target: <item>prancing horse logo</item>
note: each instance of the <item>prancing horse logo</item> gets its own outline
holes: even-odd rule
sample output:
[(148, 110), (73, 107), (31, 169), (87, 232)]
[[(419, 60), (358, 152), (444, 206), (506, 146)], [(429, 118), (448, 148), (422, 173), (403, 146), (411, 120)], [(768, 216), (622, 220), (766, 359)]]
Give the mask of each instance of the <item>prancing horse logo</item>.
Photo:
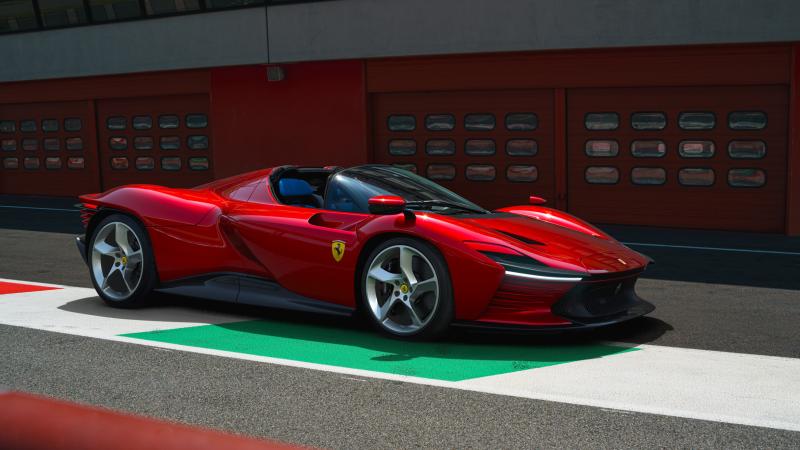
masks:
[(345, 250), (345, 242), (338, 240), (334, 240), (331, 244), (332, 255), (335, 261), (338, 262), (343, 258)]

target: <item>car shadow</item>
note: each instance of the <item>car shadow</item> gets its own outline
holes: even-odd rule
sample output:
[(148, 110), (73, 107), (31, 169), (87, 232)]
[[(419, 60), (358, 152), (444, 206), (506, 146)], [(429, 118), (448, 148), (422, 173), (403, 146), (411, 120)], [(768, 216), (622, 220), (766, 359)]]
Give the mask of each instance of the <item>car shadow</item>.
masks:
[[(651, 318), (639, 319), (598, 331), (545, 333), (483, 331), (466, 328), (453, 328), (443, 339), (436, 341), (411, 341), (390, 337), (380, 333), (358, 318), (348, 319), (299, 315), (285, 312), (280, 319), (274, 316), (261, 320), (214, 325), (227, 330), (230, 339), (242, 339), (263, 338), (267, 342), (278, 340), (302, 341), (310, 345), (331, 345), (362, 348), (376, 354), (368, 359), (374, 362), (394, 363), (425, 359), (462, 361), (467, 364), (471, 361), (519, 362), (524, 365), (530, 363), (546, 365), (598, 358), (628, 351), (636, 345), (654, 340), (672, 329), (670, 325), (658, 319)], [(614, 343), (633, 344), (629, 345), (615, 345)]]
[(369, 326), (358, 317), (348, 317), (295, 311), (247, 305), (160, 293), (154, 293), (149, 304), (139, 308), (117, 308), (107, 305), (97, 296), (86, 297), (68, 302), (58, 307), (59, 310), (89, 316), (115, 319), (163, 322), (208, 323), (208, 319), (224, 319), (226, 315), (233, 322), (253, 320), (270, 320), (319, 326), (339, 327), (355, 330), (369, 330)]
[(58, 310), (90, 316), (117, 319), (162, 322), (203, 323), (213, 316), (229, 315), (234, 319), (243, 320), (258, 318), (258, 313), (247, 308), (236, 308), (237, 305), (206, 301), (198, 299), (156, 294), (151, 304), (141, 308), (130, 309), (116, 308), (107, 305), (97, 296), (92, 296), (71, 301), (58, 307)]
[(641, 317), (641, 318), (627, 322), (611, 327), (594, 330), (591, 333), (591, 339), (632, 344), (636, 345), (641, 344), (646, 344), (657, 340), (667, 333), (673, 331), (674, 327), (663, 320), (652, 317)]
[(472, 329), (468, 327), (461, 327), (453, 328), (449, 334), (449, 338), (460, 342), (505, 345), (590, 345), (601, 343), (645, 344), (656, 340), (674, 329), (671, 325), (659, 319), (651, 317), (642, 317), (619, 324), (596, 329), (584, 330), (579, 329), (555, 332), (549, 332), (531, 328), (531, 331), (517, 331)]
[(485, 331), (467, 328), (453, 328), (439, 341), (411, 341), (389, 337), (378, 332), (360, 316), (344, 317), (306, 313), (210, 301), (187, 297), (159, 294), (152, 305), (137, 309), (120, 309), (107, 306), (96, 296), (75, 300), (60, 306), (61, 310), (90, 316), (129, 320), (140, 320), (160, 322), (205, 323), (211, 318), (218, 320), (228, 315), (231, 321), (212, 325), (226, 331), (227, 339), (236, 341), (267, 342), (283, 341), (302, 342), (306, 345), (330, 345), (361, 348), (375, 353), (368, 359), (377, 363), (398, 363), (422, 359), (476, 361), (480, 360), (503, 361), (534, 361), (538, 364), (552, 364), (597, 358), (628, 351), (628, 346), (609, 345), (607, 341), (638, 344), (656, 339), (673, 328), (659, 319), (643, 318), (601, 330), (577, 332), (538, 333)]

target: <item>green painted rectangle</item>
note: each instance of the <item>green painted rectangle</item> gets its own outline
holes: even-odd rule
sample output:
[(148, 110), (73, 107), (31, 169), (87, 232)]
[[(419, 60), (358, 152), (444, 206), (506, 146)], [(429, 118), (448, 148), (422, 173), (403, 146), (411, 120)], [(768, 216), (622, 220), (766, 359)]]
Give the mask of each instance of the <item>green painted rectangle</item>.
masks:
[(122, 335), (129, 337), (159, 342), (334, 366), (448, 381), (456, 381), (544, 367), (588, 359), (597, 358), (634, 350), (630, 348), (606, 345), (506, 345), (441, 342), (409, 342), (386, 338), (374, 333), (335, 327), (263, 320), (207, 325)]

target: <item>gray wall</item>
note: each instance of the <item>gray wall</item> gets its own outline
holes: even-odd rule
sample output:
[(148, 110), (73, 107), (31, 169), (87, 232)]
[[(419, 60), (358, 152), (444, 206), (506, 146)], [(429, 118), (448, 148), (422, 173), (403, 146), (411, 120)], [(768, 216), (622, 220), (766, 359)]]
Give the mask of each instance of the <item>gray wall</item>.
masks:
[(322, 59), (529, 50), (661, 45), (787, 41), (800, 40), (800, 0), (395, 0), (346, 0), (311, 4), (297, 4), (270, 8), (268, 16), (271, 60), (277, 62)]
[(0, 81), (8, 81), (124, 73), (258, 63), (267, 61), (267, 33), (264, 7), (205, 14), (200, 14), (27, 33), (0, 36)]
[(254, 8), (103, 25), (0, 36), (0, 82), (9, 81), (277, 62), (411, 55), (632, 46), (800, 41), (800, 0), (339, 0), (333, 1)]

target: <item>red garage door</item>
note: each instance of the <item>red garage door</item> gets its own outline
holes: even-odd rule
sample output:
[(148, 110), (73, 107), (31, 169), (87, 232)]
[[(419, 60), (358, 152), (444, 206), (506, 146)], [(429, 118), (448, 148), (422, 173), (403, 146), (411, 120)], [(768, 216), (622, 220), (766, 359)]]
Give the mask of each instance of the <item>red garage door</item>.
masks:
[(570, 211), (593, 222), (774, 232), (780, 232), (784, 229), (787, 151), (787, 89), (782, 86), (743, 86), (735, 87), (597, 89), (577, 89), (568, 91), (568, 203)]
[(75, 102), (14, 104), (0, 105), (0, 158), (2, 162), (0, 169), (0, 193), (68, 196), (98, 191), (100, 187), (93, 111), (91, 101)]
[(554, 199), (553, 112), (553, 93), (550, 89), (524, 91), (423, 93), (403, 94), (378, 94), (373, 97), (374, 161), (404, 167), (423, 175), (488, 208), (493, 208), (511, 204), (527, 203), (528, 195), (535, 194), (550, 199)]
[(101, 170), (104, 189), (130, 183), (145, 183), (160, 184), (175, 187), (190, 187), (209, 181), (212, 177), (210, 124), (208, 118), (208, 97), (204, 95), (177, 96), (103, 100), (97, 101), (98, 119), (98, 136), (100, 147)]

